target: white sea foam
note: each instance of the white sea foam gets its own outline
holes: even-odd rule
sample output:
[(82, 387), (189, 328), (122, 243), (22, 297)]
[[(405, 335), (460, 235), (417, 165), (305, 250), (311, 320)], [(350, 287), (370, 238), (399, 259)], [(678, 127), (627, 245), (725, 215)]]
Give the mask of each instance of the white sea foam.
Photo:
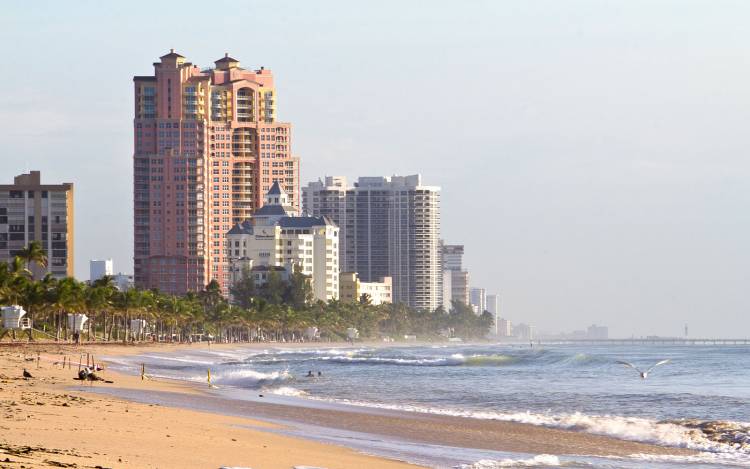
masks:
[(219, 384), (247, 387), (267, 386), (284, 382), (292, 379), (292, 375), (286, 370), (267, 373), (260, 372), (248, 369), (226, 369), (217, 371), (212, 377), (212, 382)]
[(600, 416), (579, 413), (554, 415), (527, 412), (513, 413), (438, 408), (418, 405), (400, 404), (385, 404), (339, 399), (311, 397), (312, 399), (373, 408), (483, 419), (488, 419), (522, 423), (554, 428), (568, 429), (633, 441), (656, 444), (664, 446), (685, 448), (725, 455), (722, 459), (740, 461), (750, 466), (750, 449), (711, 440), (698, 430), (687, 428), (676, 423), (665, 423), (643, 418), (604, 415)]
[(216, 363), (215, 361), (208, 361), (199, 359), (195, 357), (185, 355), (181, 356), (171, 355), (142, 355), (137, 358), (146, 359), (156, 360), (163, 361), (167, 361), (184, 363), (192, 365), (212, 365)]
[(457, 467), (461, 469), (489, 469), (502, 468), (525, 467), (548, 467), (559, 466), (562, 464), (556, 455), (542, 454), (526, 459), (481, 460), (471, 464), (464, 464)]
[(298, 397), (303, 397), (308, 395), (306, 392), (292, 387), (286, 386), (281, 386), (281, 387), (269, 389), (268, 392), (272, 394), (283, 396)]
[(466, 363), (466, 358), (460, 354), (454, 354), (446, 358), (401, 358), (379, 357), (338, 356), (331, 356), (321, 357), (321, 360), (342, 363), (373, 364), (399, 365), (416, 366), (451, 366), (460, 365)]

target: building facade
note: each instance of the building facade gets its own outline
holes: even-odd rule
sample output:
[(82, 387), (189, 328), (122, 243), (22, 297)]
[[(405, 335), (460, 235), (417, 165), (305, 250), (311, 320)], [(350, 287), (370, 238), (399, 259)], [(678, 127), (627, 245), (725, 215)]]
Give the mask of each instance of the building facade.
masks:
[(497, 335), (499, 330), (500, 309), (499, 304), (499, 299), (498, 295), (494, 294), (486, 294), (486, 310), (493, 316), (494, 325), (492, 329), (494, 335)]
[(113, 275), (113, 282), (117, 289), (121, 291), (127, 291), (135, 286), (134, 280), (134, 276), (132, 274), (118, 273)]
[(393, 277), (393, 302), (402, 302), (416, 309), (435, 310), (440, 304), (442, 279), (439, 251), (440, 223), (440, 187), (422, 185), (421, 175), (385, 177), (360, 177), (353, 187), (347, 187), (345, 178), (337, 177), (311, 183), (303, 189), (303, 208), (310, 215), (331, 217), (341, 228), (341, 266), (344, 271), (357, 272), (362, 282), (375, 282), (384, 277)]
[(230, 275), (224, 237), (232, 226), (250, 217), (261, 204), (264, 195), (275, 181), (289, 194), (291, 205), (299, 207), (299, 160), (291, 153), (291, 124), (276, 120), (277, 98), (272, 72), (266, 69), (248, 70), (241, 68), (239, 62), (227, 55), (215, 62), (213, 68), (201, 69), (172, 50), (154, 64), (154, 75), (134, 77), (134, 271), (136, 286), (155, 289), (174, 294), (200, 290), (213, 279), (217, 280), (226, 294)]
[(105, 259), (103, 260), (89, 260), (90, 272), (90, 281), (92, 282), (100, 279), (105, 276), (114, 276), (113, 259)]
[(29, 173), (16, 176), (12, 185), (0, 185), (0, 261), (11, 262), (16, 254), (35, 240), (40, 243), (48, 258), (48, 265), (46, 270), (35, 264), (30, 267), (35, 278), (40, 278), (48, 272), (57, 278), (72, 277), (74, 273), (74, 191), (72, 182), (56, 185), (42, 184), (39, 170)]
[(339, 299), (344, 302), (357, 302), (361, 300), (362, 295), (368, 295), (371, 304), (376, 305), (388, 303), (392, 303), (392, 279), (389, 277), (385, 277), (376, 282), (362, 282), (356, 272), (342, 272), (340, 276), (339, 289), (340, 287)]
[(470, 293), (470, 305), (475, 309), (475, 313), (480, 314), (487, 310), (486, 294), (486, 290), (483, 288), (471, 288)]
[(507, 338), (512, 337), (513, 333), (513, 326), (511, 321), (507, 319), (499, 318), (497, 320), (497, 336)]
[[(450, 308), (451, 301), (456, 300), (468, 305), (470, 304), (469, 293), (469, 273), (463, 269), (463, 265), (464, 245), (449, 245), (441, 243), (440, 251), (441, 255), (441, 265), (444, 273), (443, 275), (444, 283), (443, 288), (445, 292), (443, 299), (443, 304), (446, 309)], [(448, 284), (450, 289), (447, 292)]]
[(514, 326), (513, 329), (513, 335), (519, 340), (528, 341), (532, 341), (536, 338), (535, 329), (534, 325), (529, 325), (522, 323)]
[(314, 298), (325, 301), (339, 298), (339, 227), (326, 217), (297, 216), (297, 212), (288, 196), (278, 183), (274, 183), (266, 196), (266, 203), (251, 218), (235, 225), (227, 234), (227, 247), (231, 268), (231, 276), (236, 280), (247, 271), (254, 272), (259, 266), (281, 266), (290, 274), (297, 268), (304, 274), (311, 278)]

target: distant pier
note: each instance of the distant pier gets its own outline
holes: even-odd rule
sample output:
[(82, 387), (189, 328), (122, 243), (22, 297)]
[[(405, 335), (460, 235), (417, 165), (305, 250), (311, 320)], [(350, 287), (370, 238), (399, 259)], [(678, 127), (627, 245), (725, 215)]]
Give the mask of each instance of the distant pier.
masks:
[(534, 344), (547, 345), (583, 344), (596, 345), (750, 345), (750, 338), (728, 339), (704, 338), (669, 338), (649, 337), (647, 338), (607, 339), (563, 339), (535, 340)]

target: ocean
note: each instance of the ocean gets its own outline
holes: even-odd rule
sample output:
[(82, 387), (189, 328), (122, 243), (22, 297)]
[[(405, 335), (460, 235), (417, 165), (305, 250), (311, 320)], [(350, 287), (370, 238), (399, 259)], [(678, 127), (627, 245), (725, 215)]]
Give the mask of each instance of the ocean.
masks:
[[(143, 362), (149, 375), (205, 383), (208, 368), (217, 394), (234, 399), (254, 398), (259, 392), (301, 405), (340, 405), (518, 422), (701, 451), (694, 457), (658, 457), (604, 458), (587, 455), (574, 456), (491, 452), (465, 448), (435, 447), (424, 450), (423, 445), (383, 441), (363, 440), (331, 432), (318, 432), (325, 439), (377, 454), (392, 456), (438, 467), (483, 468), (506, 467), (547, 467), (551, 466), (625, 468), (646, 467), (750, 467), (750, 369), (746, 361), (750, 354), (749, 346), (585, 345), (503, 345), (499, 344), (371, 347), (331, 347), (316, 343), (302, 348), (273, 344), (265, 348), (208, 349), (204, 343), (191, 349), (111, 359), (113, 369), (131, 373), (138, 372)], [(654, 369), (645, 380), (634, 370), (616, 362), (623, 360), (645, 369), (665, 358), (671, 361)]]

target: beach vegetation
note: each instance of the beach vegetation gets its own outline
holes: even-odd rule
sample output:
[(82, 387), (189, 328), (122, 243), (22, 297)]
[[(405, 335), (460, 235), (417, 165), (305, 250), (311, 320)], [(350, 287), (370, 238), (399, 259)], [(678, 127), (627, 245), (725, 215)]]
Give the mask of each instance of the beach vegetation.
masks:
[(246, 274), (230, 288), (230, 299), (223, 296), (218, 282), (212, 280), (202, 291), (176, 296), (153, 290), (130, 289), (119, 291), (109, 276), (90, 282), (80, 282), (73, 278), (55, 279), (50, 274), (36, 280), (28, 268), (34, 265), (43, 266), (47, 260), (43, 252), (30, 245), (9, 263), (0, 263), (0, 305), (19, 304), (26, 310), (32, 320), (36, 336), (66, 341), (73, 333), (67, 329), (67, 314), (83, 313), (89, 317), (80, 339), (92, 341), (183, 341), (211, 339), (225, 341), (296, 341), (306, 338), (306, 331), (316, 328), (315, 340), (334, 341), (347, 341), (347, 329), (356, 328), (363, 339), (398, 338), (415, 335), (424, 340), (435, 340), (453, 336), (469, 339), (485, 337), (494, 322), (489, 312), (478, 316), (468, 306), (454, 301), (449, 310), (419, 311), (402, 304), (373, 304), (368, 294), (352, 302), (333, 300), (326, 302), (313, 300), (312, 284), (298, 268), (286, 280), (273, 270), (262, 285), (256, 285), (251, 276)]

